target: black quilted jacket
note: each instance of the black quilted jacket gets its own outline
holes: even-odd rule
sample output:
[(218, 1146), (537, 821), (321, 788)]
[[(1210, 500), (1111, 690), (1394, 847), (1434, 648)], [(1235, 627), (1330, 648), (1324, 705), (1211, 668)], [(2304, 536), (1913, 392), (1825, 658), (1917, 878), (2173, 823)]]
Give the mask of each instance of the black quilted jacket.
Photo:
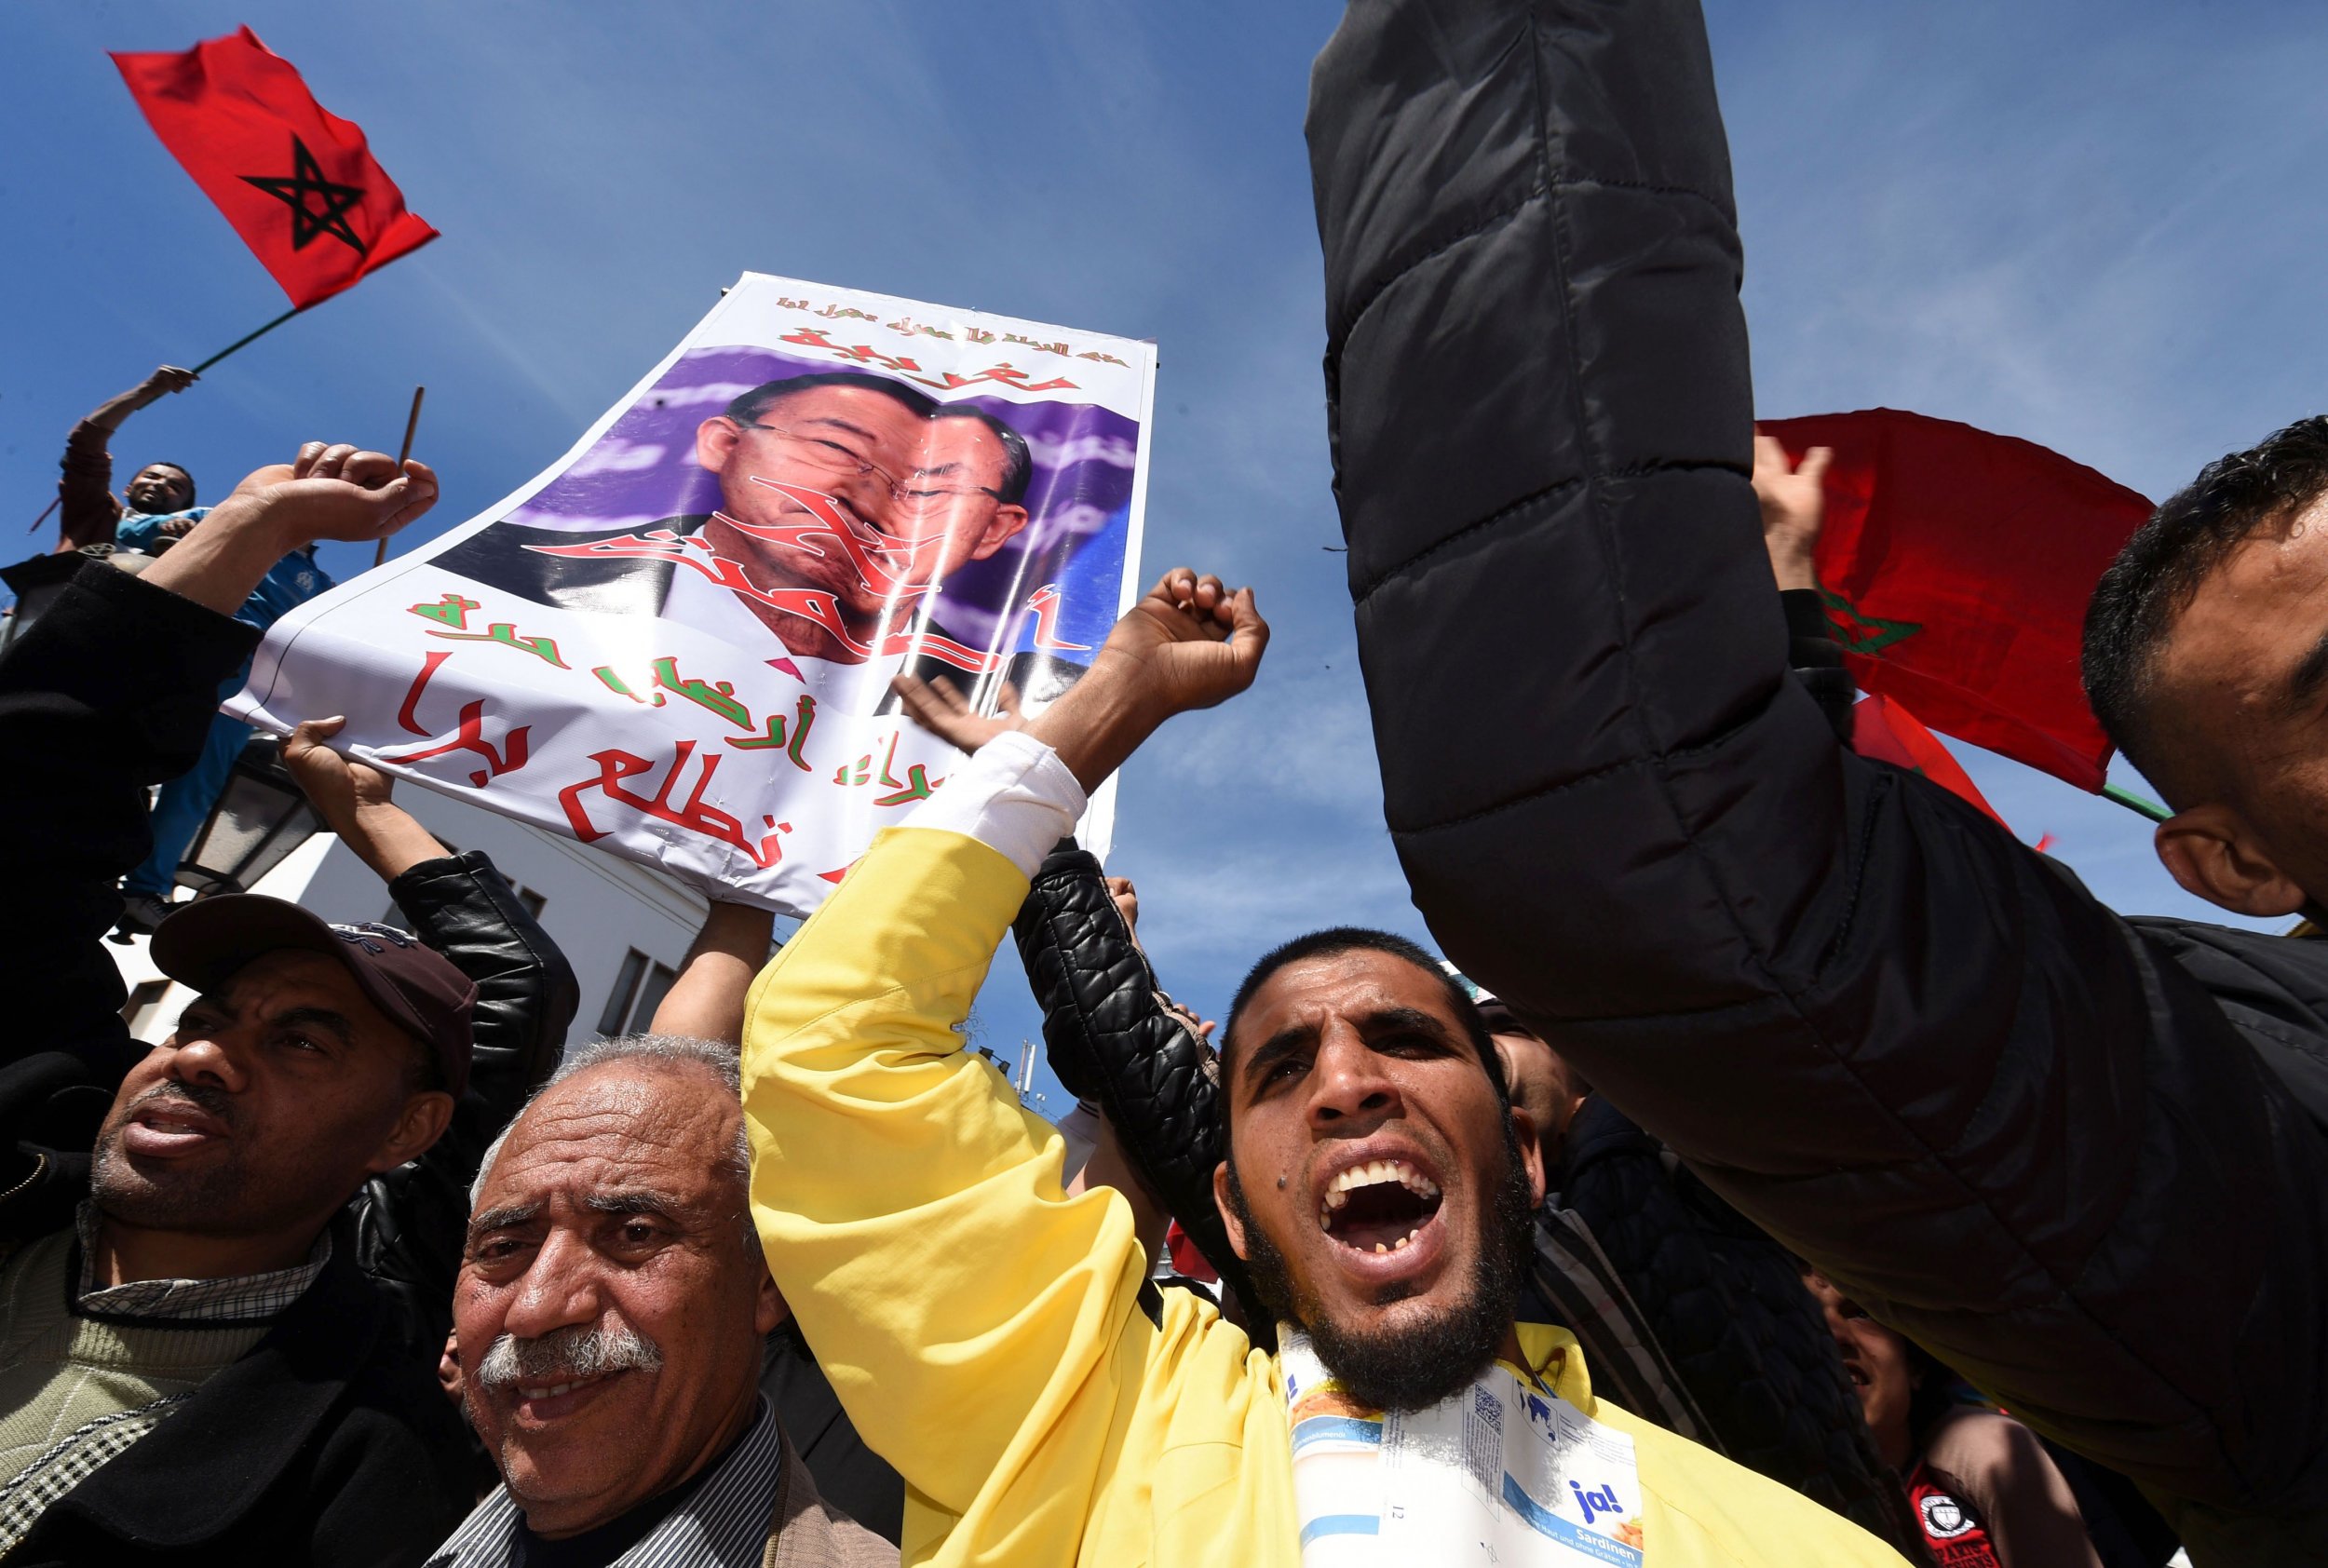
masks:
[[(2170, 1498), (2199, 1562), (2328, 1560), (2328, 1141), (2291, 1088), (2328, 1034), (2314, 1000), (2328, 985), (2272, 985), (2252, 939), (2131, 925), (1946, 791), (1847, 753), (1788, 669), (1750, 474), (1753, 402), (1727, 153), (1695, 0), (1369, 0), (1354, 6), (1316, 65), (1307, 127), (1326, 267), (1329, 430), (1388, 824), (1416, 903), (1449, 957), (1500, 996), (1741, 1211), (2037, 1428)], [(2281, 966), (2328, 979), (2316, 944), (2279, 941)]]
[(1252, 1294), (1249, 1275), (1230, 1246), (1214, 1203), (1211, 1176), (1223, 1157), (1215, 1112), (1218, 1061), (1211, 1047), (1165, 1009), (1155, 974), (1106, 888), (1098, 860), (1064, 840), (1038, 870), (1012, 928), (1025, 970), (1041, 1010), (1047, 1055), (1063, 1088), (1107, 1116), (1135, 1170), (1238, 1298), (1259, 1344), (1274, 1344), (1271, 1318)]
[[(1926, 1560), (1921, 1535), (1896, 1480), (1878, 1455), (1820, 1308), (1787, 1251), (1742, 1218), (1601, 1095), (1589, 1098), (1567, 1130), (1547, 1203), (1580, 1218), (1617, 1275), (1706, 1428), (1691, 1436), (1859, 1523), (1915, 1561)], [(1597, 1384), (1615, 1358), (1593, 1325), (1571, 1323), (1588, 1347)], [(1625, 1407), (1674, 1426), (1652, 1399)]]

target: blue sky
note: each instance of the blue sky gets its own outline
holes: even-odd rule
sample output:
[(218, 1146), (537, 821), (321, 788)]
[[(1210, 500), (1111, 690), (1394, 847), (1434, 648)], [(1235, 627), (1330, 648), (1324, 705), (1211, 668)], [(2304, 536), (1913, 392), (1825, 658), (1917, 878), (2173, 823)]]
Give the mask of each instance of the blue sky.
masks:
[[(1213, 1015), (1259, 950), (1305, 927), (1355, 919), (1423, 936), (1384, 833), (1322, 439), (1320, 271), (1300, 130), (1309, 61), (1339, 14), (1328, 4), (887, 4), (651, 7), (428, 0), (359, 8), (254, 0), (0, 7), (0, 142), (15, 151), (0, 179), (0, 532), (23, 530), (52, 493), (55, 457), (74, 417), (162, 361), (191, 363), (280, 311), (282, 297), (140, 119), (103, 51), (183, 47), (245, 21), (304, 70), (324, 104), (365, 126), (378, 157), (444, 238), (223, 364), (193, 391), (137, 416), (116, 447), (125, 463), (166, 456), (193, 467), (210, 497), (312, 434), (392, 444), (413, 384), (430, 387), (420, 448), (447, 483), (422, 536), (462, 522), (553, 460), (748, 268), (1157, 340), (1161, 348), (1145, 573), (1183, 560), (1256, 584), (1278, 635), (1259, 687), (1234, 706), (1169, 726), (1127, 774), (1115, 865), (1143, 885), (1148, 940), (1168, 985)], [(2317, 83), (2328, 9), (2267, 4), (1971, 3), (1917, 8), (1784, 0), (1718, 0), (1709, 13), (1742, 213), (1760, 411), (1773, 416), (1889, 404), (2047, 443), (2157, 497), (2219, 453), (2321, 407), (2328, 331), (2315, 291), (2328, 213), (2315, 198), (2328, 117)], [(2144, 823), (2119, 808), (1968, 750), (1974, 776), (2025, 839), (2044, 832), (2103, 896), (2128, 911), (2200, 912), (2154, 864)], [(1008, 961), (980, 1003), (982, 1035), (1007, 1057), (1038, 1028)]]

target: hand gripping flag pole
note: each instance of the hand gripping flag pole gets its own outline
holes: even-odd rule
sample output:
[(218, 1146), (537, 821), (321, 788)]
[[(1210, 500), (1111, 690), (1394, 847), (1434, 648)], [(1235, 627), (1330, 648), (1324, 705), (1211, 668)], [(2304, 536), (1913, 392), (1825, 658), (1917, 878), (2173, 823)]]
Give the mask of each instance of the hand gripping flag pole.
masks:
[(156, 134), (219, 210), (289, 297), (291, 308), (196, 366), (204, 372), (293, 317), (352, 286), (372, 272), (439, 237), (435, 229), (404, 208), (401, 193), (372, 155), (362, 128), (322, 109), (291, 63), (271, 52), (248, 27), (179, 53), (117, 53), (111, 56)]

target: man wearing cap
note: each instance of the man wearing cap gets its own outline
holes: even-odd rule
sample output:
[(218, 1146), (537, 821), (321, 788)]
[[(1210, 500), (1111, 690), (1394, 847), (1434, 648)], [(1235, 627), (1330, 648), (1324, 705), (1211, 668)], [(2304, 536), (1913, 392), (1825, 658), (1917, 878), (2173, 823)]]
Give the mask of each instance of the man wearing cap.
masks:
[[(450, 1280), (435, 1258), (458, 1245), (463, 1210), (445, 1212), (495, 1123), (554, 1049), (572, 1005), (572, 976), (479, 857), (451, 858), (388, 802), (380, 779), (318, 747), (321, 726), (294, 738), (286, 754), (330, 824), (391, 884), (427, 943), (388, 926), (335, 926), (281, 900), (238, 896), (192, 904), (156, 931), (152, 956), (164, 972), (202, 991), (169, 1038), (149, 1051), (128, 1037), (119, 978), (101, 945), (115, 877), (145, 851), (142, 788), (183, 769), (206, 730), (218, 680), (246, 656), (258, 634), (231, 616), (272, 562), (318, 538), (377, 539), (427, 509), (437, 488), (426, 466), (312, 443), (295, 466), (260, 471), (142, 578), (88, 567), (0, 661), (0, 867), (18, 895), (0, 914), (0, 983), (17, 1009), (0, 1075), (0, 1552), (10, 1562), (416, 1562), (465, 1511), (472, 1494), (465, 1437), (430, 1375)], [(494, 1057), (472, 1062), (481, 979), (494, 991)], [(473, 1075), (490, 1070), (492, 1094), (470, 1093)]]

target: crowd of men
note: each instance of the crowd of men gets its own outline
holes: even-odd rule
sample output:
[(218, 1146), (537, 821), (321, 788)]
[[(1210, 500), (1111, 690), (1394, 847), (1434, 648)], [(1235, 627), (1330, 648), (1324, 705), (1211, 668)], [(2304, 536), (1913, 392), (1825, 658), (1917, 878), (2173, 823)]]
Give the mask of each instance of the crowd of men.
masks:
[[(1807, 575), (1822, 466), (1755, 442), (1726, 151), (1695, 0), (1358, 6), (1318, 61), (1308, 123), (1328, 290), (1330, 427), (1391, 833), (1440, 951), (1328, 921), (1259, 956), (1216, 1027), (1171, 1001), (1137, 940), (1137, 897), (1071, 840), (1087, 798), (1168, 721), (1245, 691), (1270, 638), (1252, 588), (1170, 570), (1056, 699), (981, 713), (945, 684), (899, 677), (903, 710), (971, 756), (770, 961), (766, 913), (717, 902), (649, 1030), (562, 1053), (577, 994), (567, 963), (485, 855), (449, 853), (315, 722), (282, 754), (326, 825), (384, 880), (410, 926), (337, 925), (264, 896), (168, 901), (173, 789), (241, 743), (215, 711), (326, 541), (385, 539), (435, 502), (428, 466), (316, 441), (202, 509), (184, 468), (148, 464), (114, 500), (105, 445), (126, 413), (191, 379), (167, 368), (74, 432), (62, 545), (135, 547), (139, 571), (92, 560), (0, 657), (0, 858), (19, 888), (0, 953), (21, 1018), (0, 1075), (0, 1563), (635, 1564), (1616, 1562), (2216, 1565), (2328, 1561), (2328, 945), (2188, 922), (2126, 919), (1947, 791), (1848, 749), (1850, 686)], [(2092, 602), (2084, 677), (2110, 736), (2172, 804), (2158, 850), (2184, 886), (2244, 915), (2315, 915), (2328, 891), (2328, 421), (2304, 421), (2207, 468), (2132, 538)], [(1077, 1115), (1059, 1129), (1032, 1115), (960, 1030), (1005, 933), (1015, 938)], [(158, 1045), (132, 1040), (106, 935), (129, 928), (198, 997)]]

